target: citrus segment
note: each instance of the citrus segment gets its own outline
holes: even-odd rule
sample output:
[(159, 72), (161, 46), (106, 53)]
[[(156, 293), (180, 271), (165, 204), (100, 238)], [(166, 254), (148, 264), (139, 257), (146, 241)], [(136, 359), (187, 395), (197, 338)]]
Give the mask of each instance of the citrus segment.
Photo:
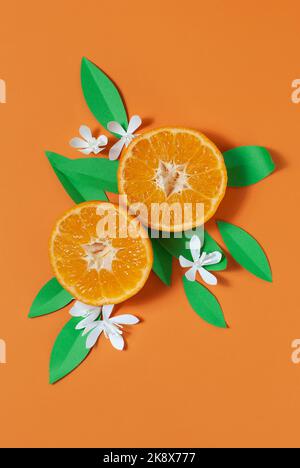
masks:
[[(132, 210), (139, 213), (140, 218), (143, 223), (155, 229), (166, 231), (180, 231), (190, 229), (204, 223), (213, 216), (224, 196), (227, 184), (227, 173), (222, 154), (218, 149), (205, 135), (193, 130), (178, 128), (162, 128), (143, 133), (132, 141), (128, 148), (124, 149), (120, 161), (118, 176), (119, 192), (127, 196), (127, 201)], [(197, 208), (202, 205), (203, 210)], [(139, 211), (143, 205), (143, 210)]]
[(151, 271), (153, 259), (152, 247), (146, 231), (137, 219), (127, 215), (126, 211), (110, 203), (94, 201), (80, 204), (70, 210), (56, 222), (50, 241), (50, 258), (55, 275), (64, 288), (77, 299), (84, 303), (93, 305), (114, 304), (120, 303), (137, 293), (144, 285)]

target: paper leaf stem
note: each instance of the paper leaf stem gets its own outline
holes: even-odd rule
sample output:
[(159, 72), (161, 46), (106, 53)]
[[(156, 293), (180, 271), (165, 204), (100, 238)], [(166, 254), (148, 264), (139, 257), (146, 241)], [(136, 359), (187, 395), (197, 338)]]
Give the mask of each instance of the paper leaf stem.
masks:
[(249, 234), (241, 228), (227, 222), (219, 221), (218, 226), (224, 242), (233, 258), (242, 266), (251, 273), (260, 278), (267, 281), (272, 282), (272, 274), (269, 262), (263, 250), (256, 240)]
[(75, 327), (82, 319), (81, 317), (77, 318), (73, 318), (67, 322), (57, 337), (52, 350), (50, 361), (50, 383), (54, 383), (68, 374), (78, 366), (86, 357), (89, 353), (90, 350), (86, 348), (86, 336), (82, 336), (82, 330), (76, 330)]
[(46, 156), (60, 181), (67, 192), (76, 203), (80, 203), (84, 201), (101, 200), (107, 200), (105, 191), (116, 193), (118, 192), (117, 177), (118, 162), (102, 158), (93, 157), (89, 158), (70, 159), (52, 152), (46, 152)]
[(35, 298), (31, 306), (30, 311), (28, 316), (32, 318), (48, 314), (56, 311), (64, 307), (71, 302), (73, 298), (59, 283), (56, 278), (53, 278), (45, 284), (39, 292)]
[(193, 309), (203, 320), (212, 325), (221, 328), (227, 328), (227, 325), (225, 321), (221, 307), (219, 303), (213, 294), (205, 287), (196, 281), (193, 282), (189, 281), (183, 275), (183, 284), (186, 296), (190, 304)]
[(158, 277), (169, 287), (171, 283), (172, 267), (172, 257), (159, 243), (157, 239), (151, 239), (152, 243), (153, 251), (153, 270)]
[(120, 123), (123, 128), (127, 129), (128, 121), (125, 107), (119, 92), (113, 82), (95, 65), (86, 58), (83, 58), (81, 68), (81, 81), (83, 93), (87, 104), (90, 110), (101, 125), (106, 129), (108, 122), (113, 121)]
[[(187, 234), (183, 232), (181, 238), (177, 238), (172, 232), (170, 238), (159, 238), (158, 240), (161, 245), (173, 256), (177, 258), (181, 255), (190, 260), (192, 260), (191, 254), (189, 248), (189, 241), (192, 236), (187, 236)], [(204, 236), (204, 246), (202, 250), (208, 253), (210, 253), (214, 251), (218, 251), (222, 253), (222, 260), (217, 264), (213, 265), (209, 265), (205, 267), (207, 270), (214, 271), (219, 271), (223, 270), (227, 268), (227, 259), (219, 245), (217, 244), (207, 231), (205, 231)]]
[(275, 169), (275, 165), (270, 154), (266, 148), (258, 146), (244, 146), (236, 148), (227, 151), (223, 153), (228, 175), (228, 185), (232, 187), (242, 187), (257, 183), (272, 173)]

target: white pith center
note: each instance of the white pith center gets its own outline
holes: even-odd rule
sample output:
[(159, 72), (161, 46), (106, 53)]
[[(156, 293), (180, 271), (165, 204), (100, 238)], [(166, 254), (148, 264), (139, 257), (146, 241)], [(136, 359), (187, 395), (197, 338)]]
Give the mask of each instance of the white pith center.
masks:
[(111, 271), (113, 262), (116, 258), (117, 254), (120, 249), (113, 247), (109, 239), (99, 240), (101, 239), (94, 239), (88, 244), (81, 245), (85, 251), (85, 255), (83, 258), (86, 260), (89, 270), (96, 269), (94, 270), (100, 271), (101, 269), (105, 269)]
[(189, 188), (188, 180), (189, 176), (186, 172), (186, 164), (176, 164), (173, 162), (165, 162), (160, 160), (159, 165), (156, 171), (155, 177), (155, 181), (157, 185), (160, 189), (164, 191), (166, 198), (176, 193), (180, 193), (184, 190)]

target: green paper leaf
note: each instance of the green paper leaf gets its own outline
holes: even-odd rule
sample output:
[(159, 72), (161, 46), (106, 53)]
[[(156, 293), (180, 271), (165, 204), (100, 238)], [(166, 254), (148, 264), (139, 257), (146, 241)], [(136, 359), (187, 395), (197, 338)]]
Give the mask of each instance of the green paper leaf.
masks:
[(86, 348), (86, 336), (82, 336), (82, 330), (76, 330), (75, 326), (83, 319), (79, 317), (70, 319), (58, 335), (53, 347), (50, 360), (50, 383), (54, 383), (68, 374), (73, 370), (86, 358), (90, 351), (91, 350)]
[[(158, 240), (161, 245), (173, 256), (177, 258), (181, 255), (190, 260), (193, 260), (189, 248), (189, 243), (191, 236), (191, 232), (187, 231), (182, 233), (182, 237), (177, 239), (176, 234), (172, 233), (170, 234), (171, 238), (159, 238)], [(205, 231), (204, 236), (204, 243), (203, 250), (208, 253), (215, 251), (218, 251), (222, 253), (222, 260), (217, 264), (213, 265), (209, 265), (205, 267), (207, 270), (214, 271), (219, 271), (223, 270), (227, 268), (227, 259), (219, 245), (217, 244), (207, 231)], [(194, 234), (198, 235), (201, 239), (202, 230), (197, 233), (195, 230)]]
[(172, 257), (159, 243), (157, 239), (151, 239), (152, 243), (153, 251), (153, 255), (154, 259), (152, 268), (155, 273), (166, 285), (170, 286), (171, 282), (172, 268)]
[(224, 253), (221, 248), (217, 243), (210, 235), (206, 230), (205, 232), (205, 236), (204, 251), (208, 253), (215, 252), (213, 251), (218, 251), (222, 253), (222, 258), (220, 262), (218, 264), (205, 266), (206, 269), (210, 271), (221, 271), (226, 269), (227, 267), (227, 259)]
[(256, 240), (249, 234), (241, 228), (229, 223), (221, 221), (218, 221), (217, 223), (224, 241), (231, 255), (237, 262), (254, 275), (266, 281), (272, 282), (272, 274), (268, 260), (264, 252)]
[(219, 303), (213, 294), (204, 286), (197, 282), (191, 282), (187, 280), (185, 276), (183, 276), (183, 282), (185, 293), (190, 304), (193, 309), (203, 320), (212, 325), (221, 328), (227, 328), (227, 325), (225, 321), (221, 307)]
[(266, 148), (258, 146), (243, 146), (227, 151), (223, 153), (228, 175), (228, 185), (232, 187), (242, 187), (257, 183), (272, 173), (275, 169), (275, 165), (270, 154)]
[[(55, 173), (57, 177), (68, 194), (75, 203), (81, 203), (85, 201), (86, 201), (86, 193), (85, 196), (82, 193), (78, 192), (74, 185), (73, 186), (72, 180), (69, 176), (69, 178), (61, 172), (56, 169), (52, 166)], [(99, 190), (99, 194), (98, 199), (101, 200), (107, 201), (106, 193), (101, 190)]]
[(85, 201), (102, 200), (107, 201), (107, 197), (105, 191), (116, 193), (118, 192), (117, 176), (118, 162), (109, 160), (104, 158), (82, 158), (73, 160), (52, 152), (46, 152), (47, 157), (58, 178), (69, 195), (77, 204)]
[(71, 302), (73, 298), (59, 283), (56, 278), (53, 278), (45, 284), (39, 292), (33, 302), (31, 306), (30, 311), (28, 316), (32, 318), (48, 314), (56, 311), (64, 307)]
[[(87, 104), (90, 110), (101, 125), (107, 130), (107, 124), (111, 121), (118, 121), (125, 130), (128, 125), (127, 113), (122, 99), (118, 90), (112, 81), (95, 65), (86, 58), (83, 58), (81, 68), (81, 81), (83, 93)], [(120, 138), (117, 134), (116, 136)]]

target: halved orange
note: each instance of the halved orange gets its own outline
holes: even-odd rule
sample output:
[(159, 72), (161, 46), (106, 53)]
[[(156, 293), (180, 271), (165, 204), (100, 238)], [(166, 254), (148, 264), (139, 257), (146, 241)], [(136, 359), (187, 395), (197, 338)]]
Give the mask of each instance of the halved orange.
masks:
[(98, 306), (105, 304), (117, 304), (129, 298), (138, 292), (144, 285), (151, 271), (153, 260), (152, 246), (146, 231), (137, 219), (127, 215), (125, 210), (111, 203), (94, 201), (80, 204), (67, 211), (57, 222), (53, 230), (50, 241), (50, 259), (55, 274), (61, 285), (77, 299), (84, 303)]
[(121, 155), (118, 176), (119, 192), (127, 196), (127, 202), (133, 211), (138, 212), (140, 220), (145, 224), (157, 230), (173, 232), (187, 230), (203, 224), (213, 216), (224, 196), (227, 184), (227, 173), (223, 156), (216, 146), (203, 134), (197, 131), (183, 128), (171, 128), (167, 127), (148, 131), (136, 137)]

